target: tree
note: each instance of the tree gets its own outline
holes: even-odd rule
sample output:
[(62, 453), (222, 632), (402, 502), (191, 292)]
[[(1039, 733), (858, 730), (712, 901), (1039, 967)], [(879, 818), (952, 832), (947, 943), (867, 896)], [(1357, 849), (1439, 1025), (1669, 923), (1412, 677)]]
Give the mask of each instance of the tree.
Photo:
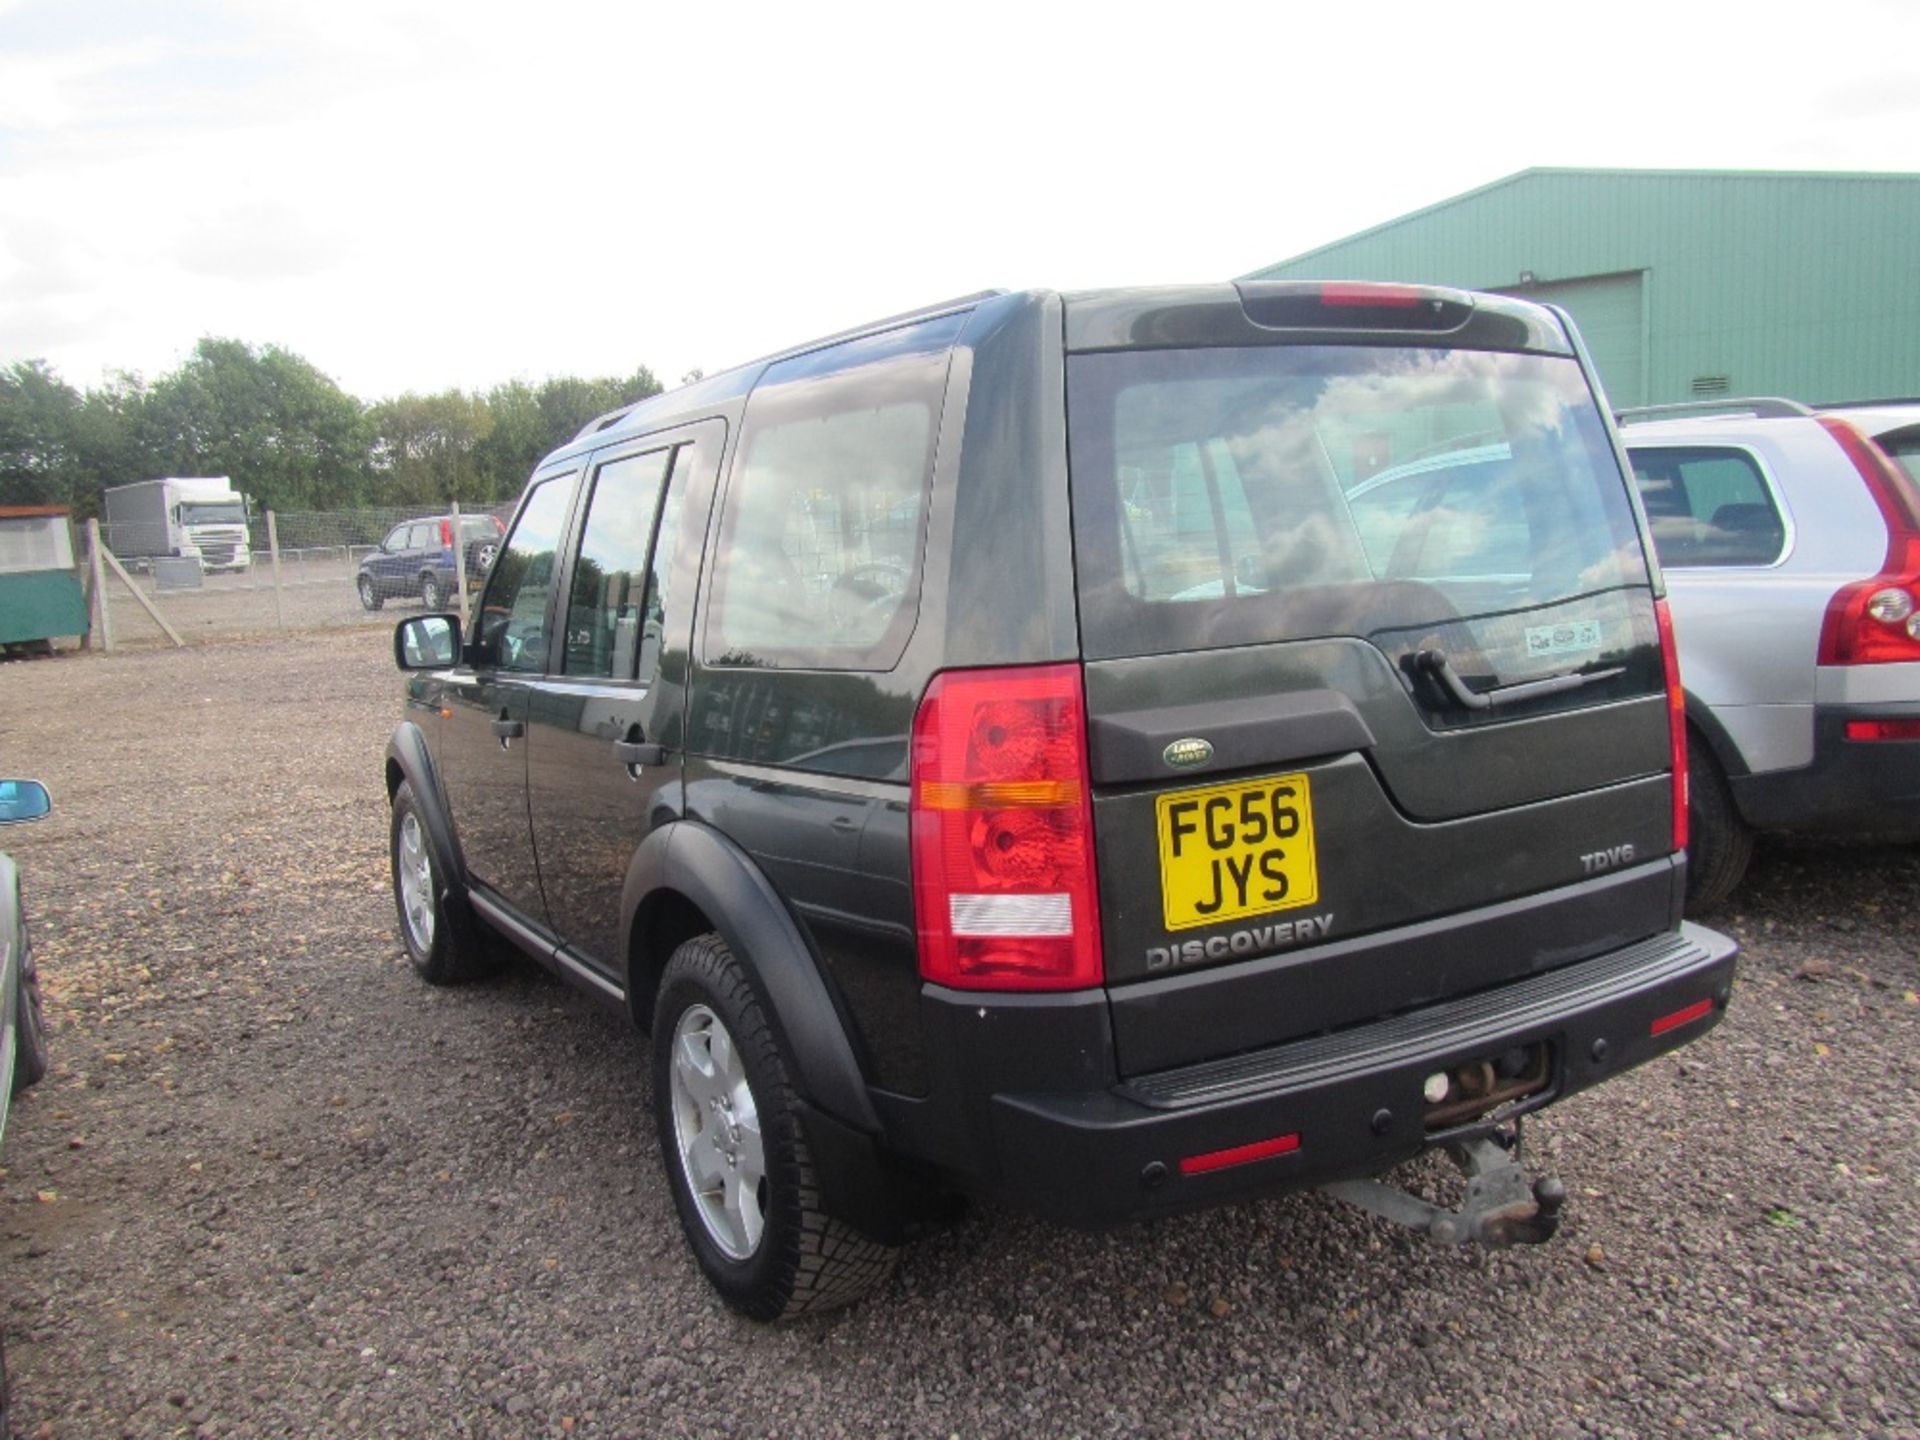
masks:
[(626, 378), (551, 377), (536, 389), (519, 380), (495, 387), (486, 397), (494, 428), (480, 447), (481, 469), (496, 486), (485, 498), (508, 498), (517, 495), (535, 466), (547, 453), (573, 439), (588, 423), (609, 412), (661, 393), (662, 387), (650, 370), (643, 366)]
[(374, 437), (372, 459), (379, 503), (437, 506), (450, 501), (496, 498), (492, 478), (484, 473), (482, 447), (495, 425), (487, 399), (454, 389), (427, 397), (410, 393), (373, 405), (368, 414)]
[(303, 358), (273, 345), (258, 349), (238, 340), (207, 337), (199, 341), (186, 364), (151, 387), (143, 409), (142, 440), (155, 474), (226, 474), (263, 509), (332, 509), (364, 503), (369, 484), (371, 429), (361, 404)]
[(71, 504), (79, 463), (76, 443), (81, 397), (40, 359), (13, 363), (0, 373), (0, 503), (29, 505)]

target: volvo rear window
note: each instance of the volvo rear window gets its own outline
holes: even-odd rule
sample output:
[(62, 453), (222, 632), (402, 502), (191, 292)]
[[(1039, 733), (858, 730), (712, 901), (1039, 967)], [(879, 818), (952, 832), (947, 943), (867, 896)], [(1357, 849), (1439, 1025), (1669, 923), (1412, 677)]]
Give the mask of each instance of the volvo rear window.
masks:
[(1616, 457), (1577, 363), (1564, 357), (1412, 347), (1302, 346), (1092, 353), (1069, 360), (1070, 458), (1083, 638), (1090, 659), (1397, 629), (1546, 607), (1648, 583), (1648, 570)]

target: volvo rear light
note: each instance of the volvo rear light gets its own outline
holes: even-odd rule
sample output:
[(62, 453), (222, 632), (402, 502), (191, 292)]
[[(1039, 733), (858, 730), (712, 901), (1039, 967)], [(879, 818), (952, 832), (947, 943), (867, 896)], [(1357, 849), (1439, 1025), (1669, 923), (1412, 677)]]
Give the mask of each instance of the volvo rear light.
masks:
[(959, 988), (997, 990), (1063, 990), (1096, 987), (1103, 981), (1093, 846), (1084, 698), (1079, 666), (944, 672), (932, 681), (915, 716), (911, 760), (911, 851), (921, 974), (931, 982)]
[(1654, 601), (1657, 628), (1662, 652), (1670, 732), (1670, 760), (1673, 777), (1672, 808), (1672, 842), (1674, 852), (1685, 850), (1688, 840), (1688, 777), (1685, 699), (1680, 677), (1678, 652), (1670, 609), (1666, 600), (1662, 598)]
[(1888, 551), (1879, 575), (1844, 586), (1828, 601), (1816, 663), (1830, 665), (1920, 662), (1920, 504), (1908, 479), (1887, 456), (1851, 423), (1838, 416), (1819, 416), (1816, 420), (1835, 440), (1856, 469), (1881, 512), (1888, 534)]

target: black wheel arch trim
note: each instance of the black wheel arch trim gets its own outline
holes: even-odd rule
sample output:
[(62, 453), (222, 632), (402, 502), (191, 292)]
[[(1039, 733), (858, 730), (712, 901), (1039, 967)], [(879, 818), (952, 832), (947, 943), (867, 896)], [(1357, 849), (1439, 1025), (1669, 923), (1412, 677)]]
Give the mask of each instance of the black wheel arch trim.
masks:
[(455, 940), (467, 945), (479, 945), (478, 924), (468, 898), (463, 855), (425, 735), (415, 723), (404, 719), (395, 729), (388, 743), (386, 757), (389, 770), (388, 790), (390, 803), (399, 783), (391, 778), (394, 770), (410, 786), (433, 849), (437, 870), (442, 879), (441, 906), (454, 930)]
[(630, 865), (622, 899), (622, 952), (627, 958), (626, 987), (637, 1024), (649, 1028), (652, 1016), (636, 1013), (642, 997), (652, 992), (646, 977), (633, 973), (635, 929), (649, 896), (672, 891), (697, 906), (740, 959), (769, 1006), (773, 1023), (786, 1044), (803, 1096), (821, 1112), (873, 1135), (882, 1129), (848, 1033), (810, 946), (772, 885), (743, 849), (719, 832), (697, 821), (677, 820), (656, 828), (638, 848)]

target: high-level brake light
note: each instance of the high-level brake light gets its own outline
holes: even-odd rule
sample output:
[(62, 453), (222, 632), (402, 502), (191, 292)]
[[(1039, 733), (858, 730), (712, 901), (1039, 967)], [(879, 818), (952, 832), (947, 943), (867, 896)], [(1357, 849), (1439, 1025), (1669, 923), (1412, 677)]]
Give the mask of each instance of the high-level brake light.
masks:
[(1320, 304), (1330, 307), (1357, 307), (1407, 309), (1417, 307), (1426, 296), (1418, 287), (1380, 283), (1350, 282), (1329, 282), (1320, 287)]
[(983, 990), (1067, 990), (1098, 986), (1103, 979), (1095, 874), (1084, 702), (1080, 668), (1072, 665), (946, 672), (933, 679), (914, 719), (911, 761), (911, 852), (921, 974), (937, 984)]

